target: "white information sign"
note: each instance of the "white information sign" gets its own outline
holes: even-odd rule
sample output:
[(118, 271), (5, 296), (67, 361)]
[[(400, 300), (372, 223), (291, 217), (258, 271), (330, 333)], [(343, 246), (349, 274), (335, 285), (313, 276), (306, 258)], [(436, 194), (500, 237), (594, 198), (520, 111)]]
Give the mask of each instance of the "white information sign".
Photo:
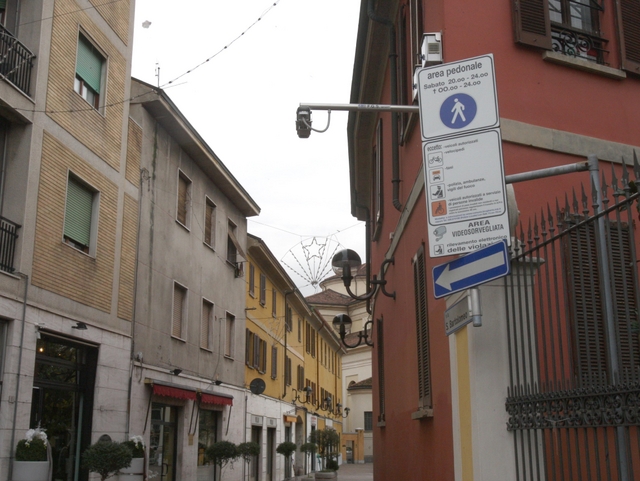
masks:
[(419, 109), (423, 142), (443, 137), (474, 131), (499, 127), (499, 117), (495, 79), (493, 54), (487, 55), (426, 68), (418, 71)]
[(499, 128), (422, 143), (427, 206), (430, 257), (439, 257), (470, 252), (505, 239), (509, 240), (509, 227), (500, 133)]

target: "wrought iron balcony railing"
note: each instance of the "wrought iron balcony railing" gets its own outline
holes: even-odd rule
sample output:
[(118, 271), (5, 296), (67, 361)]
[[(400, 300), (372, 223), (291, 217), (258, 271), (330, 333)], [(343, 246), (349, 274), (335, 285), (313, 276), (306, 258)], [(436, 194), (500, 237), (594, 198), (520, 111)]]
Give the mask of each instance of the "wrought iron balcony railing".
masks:
[(3, 217), (0, 217), (0, 270), (11, 273), (15, 271), (14, 264), (13, 266), (14, 260), (16, 241), (18, 237), (17, 230), (20, 229), (21, 225), (15, 223)]
[(604, 47), (608, 40), (599, 36), (594, 33), (590, 33), (562, 25), (552, 24), (552, 44), (553, 50), (563, 54), (592, 61), (601, 64), (605, 64), (605, 55), (609, 52)]
[(30, 86), (31, 72), (35, 55), (28, 49), (5, 28), (0, 24), (0, 75), (13, 84), (20, 90), (27, 95), (29, 95)]

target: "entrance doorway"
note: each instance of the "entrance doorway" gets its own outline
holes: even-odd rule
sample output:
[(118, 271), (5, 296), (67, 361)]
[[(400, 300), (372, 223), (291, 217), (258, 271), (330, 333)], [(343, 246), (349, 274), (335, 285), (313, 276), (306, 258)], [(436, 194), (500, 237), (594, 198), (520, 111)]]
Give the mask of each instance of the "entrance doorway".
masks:
[[(276, 428), (267, 428), (267, 439), (266, 456), (267, 454), (266, 465), (267, 470), (266, 477), (267, 481), (275, 481), (274, 464), (275, 455), (276, 433)], [(286, 465), (290, 464), (288, 460), (285, 460)]]
[(67, 339), (41, 333), (41, 339), (37, 340), (34, 379), (31, 408), (30, 426), (40, 426), (46, 430), (52, 453), (52, 481), (84, 481), (88, 479), (88, 472), (80, 468), (80, 454), (91, 442), (93, 401), (98, 352), (98, 347), (79, 343)]
[[(250, 463), (249, 478), (252, 481), (256, 481), (260, 480), (260, 455), (254, 456)], [(251, 441), (256, 443), (260, 446), (262, 446), (262, 428), (258, 426), (252, 426), (251, 433)]]
[(156, 477), (160, 481), (176, 481), (177, 428), (178, 408), (174, 406), (170, 406), (153, 402), (151, 416), (150, 446), (149, 463), (150, 477)]

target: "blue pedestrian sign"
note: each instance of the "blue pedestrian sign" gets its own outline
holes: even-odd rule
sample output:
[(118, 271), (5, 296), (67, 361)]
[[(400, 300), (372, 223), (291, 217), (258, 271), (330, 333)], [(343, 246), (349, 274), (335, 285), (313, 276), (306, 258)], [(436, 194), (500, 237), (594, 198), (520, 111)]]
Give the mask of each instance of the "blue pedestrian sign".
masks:
[(433, 268), (434, 292), (436, 298), (444, 297), (460, 291), (465, 290), (501, 277), (508, 275), (510, 271), (507, 242), (505, 240), (480, 249), (449, 262)]
[(475, 118), (477, 111), (477, 105), (473, 97), (463, 93), (459, 93), (450, 96), (443, 102), (440, 111), (440, 118), (442, 122), (446, 127), (454, 129), (462, 129), (471, 123)]
[(473, 132), (498, 128), (500, 123), (495, 78), (494, 59), (492, 53), (469, 59), (428, 67), (418, 71), (417, 78), (421, 132), (423, 142), (454, 136), (466, 132)]

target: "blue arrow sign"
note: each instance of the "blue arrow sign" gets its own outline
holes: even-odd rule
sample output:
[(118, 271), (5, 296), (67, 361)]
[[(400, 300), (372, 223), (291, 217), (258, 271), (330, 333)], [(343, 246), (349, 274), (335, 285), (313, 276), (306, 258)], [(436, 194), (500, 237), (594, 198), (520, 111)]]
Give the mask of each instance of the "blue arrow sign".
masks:
[(434, 290), (435, 298), (440, 298), (484, 283), (508, 275), (510, 271), (510, 265), (506, 240), (499, 242), (480, 249), (449, 262), (433, 268)]

